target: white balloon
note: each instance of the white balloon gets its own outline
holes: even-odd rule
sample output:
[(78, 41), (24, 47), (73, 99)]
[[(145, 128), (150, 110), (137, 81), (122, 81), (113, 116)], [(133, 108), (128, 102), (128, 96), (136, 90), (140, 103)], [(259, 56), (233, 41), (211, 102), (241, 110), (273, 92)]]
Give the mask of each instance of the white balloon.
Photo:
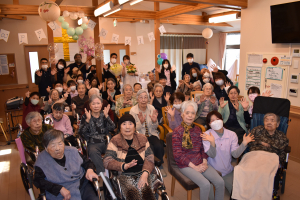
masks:
[(88, 21), (87, 17), (83, 17), (82, 19), (82, 23), (87, 24), (88, 24), (89, 19)]
[(202, 32), (202, 36), (207, 39), (211, 38), (213, 35), (213, 31), (209, 28), (205, 28)]
[(83, 11), (79, 11), (78, 13), (78, 17), (81, 18), (83, 18), (85, 15)]
[(63, 17), (68, 17), (70, 15), (69, 11), (65, 10), (64, 12), (63, 10)]

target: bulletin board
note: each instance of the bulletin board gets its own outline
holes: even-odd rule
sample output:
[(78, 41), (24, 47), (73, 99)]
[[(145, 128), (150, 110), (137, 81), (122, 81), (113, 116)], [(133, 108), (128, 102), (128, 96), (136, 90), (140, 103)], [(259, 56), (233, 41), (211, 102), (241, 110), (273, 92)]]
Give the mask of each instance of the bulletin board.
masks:
[(9, 54), (0, 54), (0, 85), (7, 85), (14, 84), (18, 84), (17, 77), (16, 63), (15, 58), (15, 54), (11, 53), (7, 53)]
[(6, 54), (0, 54), (0, 85), (5, 85), (18, 84), (17, 73), (17, 68), (16, 64), (15, 55), (14, 53), (10, 53)]
[[(290, 65), (283, 65), (280, 61), (281, 58), (290, 56), (286, 53), (248, 53), (247, 56), (246, 82), (245, 86), (245, 90), (252, 86), (256, 86), (256, 87), (260, 88), (261, 94), (265, 90), (271, 90), (272, 96), (273, 97), (283, 98), (287, 98), (288, 87), (288, 83), (289, 71)], [(271, 62), (273, 57), (278, 57), (278, 63)]]

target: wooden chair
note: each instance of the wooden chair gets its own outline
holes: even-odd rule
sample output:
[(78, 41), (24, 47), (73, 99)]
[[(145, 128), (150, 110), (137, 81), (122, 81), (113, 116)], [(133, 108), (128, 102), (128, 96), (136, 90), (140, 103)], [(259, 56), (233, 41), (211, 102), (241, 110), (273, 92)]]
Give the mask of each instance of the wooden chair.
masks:
[[(187, 190), (187, 200), (191, 200), (192, 198), (192, 190), (198, 188), (198, 185), (181, 173), (174, 159), (173, 153), (172, 140), (172, 136), (173, 130), (170, 129), (169, 132), (166, 137), (167, 149), (167, 154), (168, 170), (171, 175), (172, 175), (171, 188), (171, 196), (174, 196), (175, 186), (176, 179), (181, 185), (182, 185), (185, 190)], [(201, 128), (202, 132), (206, 131), (205, 130), (204, 126), (200, 125), (201, 124), (193, 123), (197, 126)]]
[(191, 101), (194, 97), (194, 100), (197, 93), (198, 94), (202, 95), (203, 93), (203, 91), (193, 91), (190, 93), (190, 97)]
[(119, 94), (121, 95), (116, 95), (115, 97), (115, 101), (117, 101), (117, 99), (124, 96), (124, 94)]
[(130, 110), (132, 107), (126, 107), (128, 108), (123, 108), (119, 110), (119, 117), (121, 117), (125, 114), (129, 114)]
[[(162, 139), (165, 143), (166, 141), (166, 135), (168, 132), (168, 127), (170, 130), (169, 126), (169, 122), (167, 116), (167, 109), (166, 109), (168, 106), (162, 108), (163, 121), (163, 125), (162, 125), (164, 129), (164, 132), (163, 137), (161, 134), (161, 141)], [(174, 106), (170, 106), (171, 108)]]

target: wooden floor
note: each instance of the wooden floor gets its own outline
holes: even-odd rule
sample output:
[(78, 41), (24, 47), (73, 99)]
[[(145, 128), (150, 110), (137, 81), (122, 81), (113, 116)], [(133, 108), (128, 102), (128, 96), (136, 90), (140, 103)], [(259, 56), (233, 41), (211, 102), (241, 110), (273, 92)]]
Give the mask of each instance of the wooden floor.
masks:
[[(15, 144), (8, 145), (7, 146), (3, 135), (0, 135), (0, 196), (0, 200), (30, 200), (29, 196), (26, 192), (24, 188), (21, 180), (20, 171), (19, 167), (21, 162), (20, 160), (18, 151)], [(300, 186), (300, 163), (295, 162), (290, 160), (287, 172), (286, 189), (285, 193), (281, 196), (281, 200), (300, 200), (299, 184)], [(170, 196), (171, 192), (171, 175), (168, 174), (168, 176), (164, 178), (165, 184), (167, 188), (167, 193), (169, 194), (170, 200), (182, 200), (187, 199), (187, 193), (180, 184), (176, 181), (175, 189), (175, 193), (173, 197)], [(192, 192), (192, 200), (199, 200), (199, 189), (197, 189)], [(229, 200), (229, 195), (226, 189), (224, 200)], [(164, 167), (167, 173), (167, 163), (165, 160)], [(35, 194), (38, 195), (38, 190), (35, 190)]]

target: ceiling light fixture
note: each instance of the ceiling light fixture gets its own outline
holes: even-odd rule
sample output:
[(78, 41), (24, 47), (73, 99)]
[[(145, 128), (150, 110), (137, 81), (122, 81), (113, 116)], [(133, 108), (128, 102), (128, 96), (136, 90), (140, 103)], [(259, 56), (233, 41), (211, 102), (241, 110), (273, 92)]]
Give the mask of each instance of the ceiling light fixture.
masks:
[(114, 5), (112, 1), (110, 1), (106, 3), (101, 6), (94, 11), (94, 13), (95, 17), (96, 17), (111, 10), (112, 9)]
[(130, 3), (131, 6), (136, 4), (144, 0), (135, 0), (131, 2)]
[(209, 18), (209, 23), (217, 23), (226, 22), (239, 20), (241, 19), (237, 17), (237, 13), (233, 14), (226, 15), (214, 17)]
[(118, 0), (119, 4), (120, 5), (121, 5), (129, 1), (130, 0)]
[(110, 11), (104, 14), (103, 16), (106, 17), (121, 10), (123, 8), (122, 4), (121, 6), (117, 5), (119, 6), (116, 6)]

